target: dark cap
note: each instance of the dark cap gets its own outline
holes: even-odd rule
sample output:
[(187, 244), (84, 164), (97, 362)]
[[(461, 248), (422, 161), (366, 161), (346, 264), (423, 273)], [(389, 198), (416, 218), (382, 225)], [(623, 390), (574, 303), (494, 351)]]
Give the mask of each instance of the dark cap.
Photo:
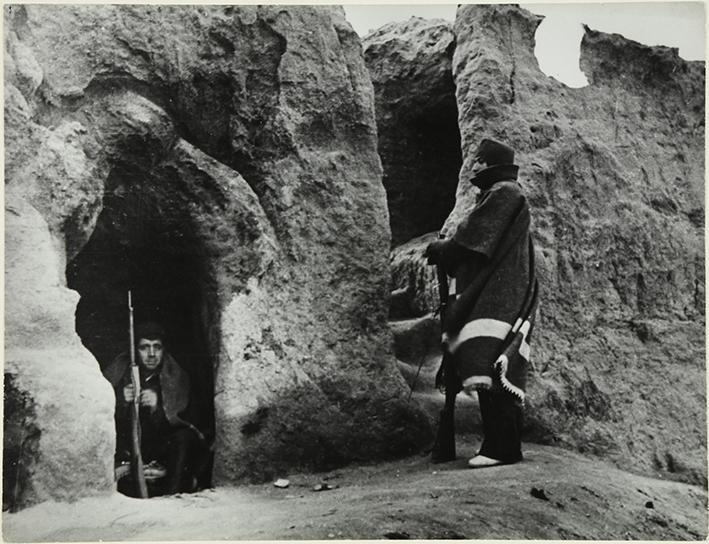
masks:
[(512, 148), (502, 143), (489, 139), (483, 139), (480, 143), (474, 157), (481, 162), (483, 162), (490, 166), (514, 163), (514, 152)]
[(159, 339), (164, 341), (166, 334), (164, 328), (159, 324), (155, 322), (142, 322), (136, 326), (135, 333), (135, 337), (136, 341), (143, 339), (154, 340)]

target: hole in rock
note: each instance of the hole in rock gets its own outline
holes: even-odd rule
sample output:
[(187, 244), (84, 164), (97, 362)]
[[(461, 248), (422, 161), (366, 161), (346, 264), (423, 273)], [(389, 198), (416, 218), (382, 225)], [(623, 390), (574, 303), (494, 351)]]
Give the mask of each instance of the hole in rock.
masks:
[(558, 12), (552, 7), (551, 11), (544, 11), (545, 18), (538, 27), (535, 36), (535, 46), (534, 51), (540, 70), (570, 88), (582, 88), (589, 84), (587, 77), (580, 69), (581, 44), (584, 33), (582, 25), (574, 19), (574, 15), (567, 12)]
[(392, 248), (411, 239), (440, 229), (454, 206), (459, 173), (462, 163), (461, 142), (458, 124), (458, 114), (452, 78), (443, 96), (431, 98), (425, 105), (416, 110), (413, 116), (400, 122), (403, 128), (394, 134), (383, 135), (380, 147), (385, 173), (385, 182), (392, 235)]
[(430, 208), (428, 220), (421, 223), (421, 234), (440, 229), (454, 206), (459, 173), (462, 165), (461, 141), (458, 123), (458, 110), (454, 95), (443, 100), (420, 116), (416, 122), (416, 130), (428, 140), (428, 145), (423, 145), (421, 149), (424, 176), (431, 181), (431, 193), (422, 195), (421, 203)]
[[(135, 324), (155, 320), (166, 330), (165, 349), (189, 376), (191, 392), (189, 406), (185, 413), (192, 424), (202, 431), (209, 443), (214, 433), (214, 390), (212, 354), (217, 352), (214, 330), (217, 323), (215, 289), (204, 250), (187, 211), (189, 203), (170, 181), (157, 179), (144, 172), (114, 169), (107, 182), (102, 209), (91, 237), (82, 249), (67, 265), (67, 283), (81, 295), (76, 311), (76, 330), (86, 348), (92, 352), (103, 371), (120, 353), (129, 353), (129, 315), (126, 292), (131, 289)], [(209, 487), (211, 483), (211, 455), (205, 451), (198, 459), (190, 459), (195, 473), (191, 481), (192, 489)], [(164, 396), (165, 384), (161, 381)]]

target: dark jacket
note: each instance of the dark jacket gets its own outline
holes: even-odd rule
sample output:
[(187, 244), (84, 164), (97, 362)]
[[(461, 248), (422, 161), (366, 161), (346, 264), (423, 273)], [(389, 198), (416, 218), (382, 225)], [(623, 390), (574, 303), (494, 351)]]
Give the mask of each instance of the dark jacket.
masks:
[[(185, 412), (189, 406), (191, 393), (189, 376), (182, 368), (169, 354), (165, 353), (158, 373), (160, 394), (159, 398), (160, 402), (159, 410), (163, 411), (168, 424), (172, 427), (187, 427), (193, 430), (200, 438), (204, 438), (201, 432), (191, 423), (186, 419)], [(112, 385), (116, 394), (116, 415), (128, 412), (128, 406), (123, 395), (123, 388), (131, 382), (130, 371), (131, 362), (128, 353), (124, 352), (117, 356), (103, 371), (104, 376)]]

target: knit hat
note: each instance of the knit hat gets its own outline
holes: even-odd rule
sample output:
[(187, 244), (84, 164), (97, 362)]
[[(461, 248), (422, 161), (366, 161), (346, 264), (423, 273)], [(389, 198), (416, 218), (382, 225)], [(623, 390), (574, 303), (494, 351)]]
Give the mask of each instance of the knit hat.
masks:
[(513, 149), (506, 145), (490, 139), (483, 139), (480, 143), (474, 157), (489, 166), (514, 163), (514, 153)]
[(135, 335), (136, 341), (140, 339), (156, 340), (159, 339), (164, 341), (166, 333), (163, 327), (159, 323), (147, 321), (149, 322), (143, 322), (137, 325), (135, 331)]

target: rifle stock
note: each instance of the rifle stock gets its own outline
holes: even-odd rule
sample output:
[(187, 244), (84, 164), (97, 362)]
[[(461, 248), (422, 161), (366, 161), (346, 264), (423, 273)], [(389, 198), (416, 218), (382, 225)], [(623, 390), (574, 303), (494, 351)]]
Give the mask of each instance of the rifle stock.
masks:
[(131, 381), (133, 388), (134, 396), (131, 408), (131, 435), (132, 439), (131, 458), (131, 472), (136, 485), (139, 498), (148, 498), (148, 492), (144, 472), (144, 468), (141, 450), (141, 434), (139, 414), (140, 381), (139, 370), (135, 358), (135, 346), (133, 310), (131, 292), (129, 289), (128, 294), (129, 320), (130, 355), (131, 365)]

